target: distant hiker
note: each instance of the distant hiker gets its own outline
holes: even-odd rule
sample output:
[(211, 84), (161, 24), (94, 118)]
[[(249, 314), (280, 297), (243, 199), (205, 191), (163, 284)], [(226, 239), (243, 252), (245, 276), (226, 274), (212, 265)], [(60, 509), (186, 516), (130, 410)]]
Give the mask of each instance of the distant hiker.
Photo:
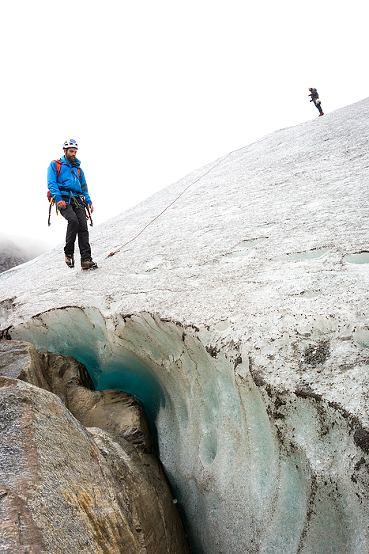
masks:
[(56, 204), (57, 208), (68, 223), (66, 235), (66, 242), (64, 250), (66, 263), (70, 268), (74, 268), (74, 255), (75, 241), (78, 234), (78, 242), (81, 258), (81, 266), (83, 270), (92, 269), (97, 268), (97, 264), (92, 261), (86, 215), (87, 210), (88, 217), (94, 210), (83, 171), (80, 167), (80, 162), (76, 157), (78, 145), (73, 138), (64, 142), (63, 146), (64, 156), (59, 160), (55, 160), (50, 163), (47, 173), (47, 182), (50, 193)]
[(324, 115), (324, 111), (323, 113), (321, 106), (321, 102), (319, 98), (319, 95), (316, 88), (309, 88), (310, 93), (308, 96), (312, 97), (311, 98), (310, 102), (314, 102), (315, 107), (316, 106), (320, 113), (319, 114), (320, 116)]

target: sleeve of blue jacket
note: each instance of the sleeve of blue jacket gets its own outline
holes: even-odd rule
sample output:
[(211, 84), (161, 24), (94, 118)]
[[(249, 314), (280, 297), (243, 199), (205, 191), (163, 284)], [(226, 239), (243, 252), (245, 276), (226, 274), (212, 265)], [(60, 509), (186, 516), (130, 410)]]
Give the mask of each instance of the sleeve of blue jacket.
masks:
[(47, 182), (48, 188), (50, 192), (56, 203), (63, 200), (62, 199), (61, 194), (58, 186), (57, 179), (56, 162), (52, 161), (49, 166), (47, 172)]

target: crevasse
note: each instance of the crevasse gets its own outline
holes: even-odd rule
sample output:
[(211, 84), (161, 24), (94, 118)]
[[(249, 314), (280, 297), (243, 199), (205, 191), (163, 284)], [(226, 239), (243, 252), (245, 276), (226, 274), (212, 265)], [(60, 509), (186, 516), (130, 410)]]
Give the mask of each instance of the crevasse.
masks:
[(70, 307), (48, 311), (10, 329), (11, 338), (30, 341), (38, 348), (73, 356), (86, 365), (97, 389), (118, 388), (135, 395), (143, 401), (157, 440), (160, 457), (179, 503), (195, 554), (248, 553), (322, 554), (363, 553), (368, 542), (368, 521), (367, 435), (358, 422), (341, 408), (306, 389), (293, 392), (274, 388), (253, 372), (249, 353), (233, 342), (218, 347), (213, 330), (207, 328), (199, 329), (145, 313), (104, 318), (97, 309)]

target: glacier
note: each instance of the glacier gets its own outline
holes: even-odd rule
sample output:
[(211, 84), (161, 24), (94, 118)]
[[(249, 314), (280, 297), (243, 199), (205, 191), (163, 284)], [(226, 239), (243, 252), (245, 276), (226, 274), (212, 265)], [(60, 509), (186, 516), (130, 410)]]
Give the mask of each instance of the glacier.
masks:
[(2, 338), (29, 341), (39, 349), (72, 356), (86, 365), (97, 389), (116, 388), (129, 392), (142, 400), (151, 423), (161, 459), (181, 509), (194, 554), (282, 553), (287, 554), (361, 554), (369, 550), (369, 506), (368, 483), (369, 442), (368, 399), (369, 345), (368, 298), (369, 294), (368, 181), (369, 98), (353, 105), (294, 127), (277, 131), (194, 172), (113, 219), (91, 230), (92, 252), (100, 267), (95, 273), (66, 268), (61, 245), (38, 258), (0, 275), (0, 330)]

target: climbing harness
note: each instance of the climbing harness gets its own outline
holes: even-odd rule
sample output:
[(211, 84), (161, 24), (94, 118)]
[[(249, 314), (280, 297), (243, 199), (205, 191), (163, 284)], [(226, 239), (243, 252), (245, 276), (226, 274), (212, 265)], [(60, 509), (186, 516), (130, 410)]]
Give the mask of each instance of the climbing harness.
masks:
[(105, 259), (111, 257), (117, 253), (123, 248), (127, 245), (135, 240), (139, 236), (168, 209), (192, 186), (199, 181), (227, 159), (231, 154), (233, 152), (229, 152), (223, 159), (218, 162), (202, 175), (197, 179), (188, 185), (174, 200), (155, 217), (140, 231), (133, 238), (129, 240), (121, 246), (116, 250), (107, 255)]
[(69, 203), (74, 206), (85, 211), (86, 219), (91, 221), (90, 222), (90, 226), (93, 226), (93, 223), (88, 204), (87, 203), (84, 196), (82, 195), (77, 196), (72, 196), (71, 192), (69, 192)]

